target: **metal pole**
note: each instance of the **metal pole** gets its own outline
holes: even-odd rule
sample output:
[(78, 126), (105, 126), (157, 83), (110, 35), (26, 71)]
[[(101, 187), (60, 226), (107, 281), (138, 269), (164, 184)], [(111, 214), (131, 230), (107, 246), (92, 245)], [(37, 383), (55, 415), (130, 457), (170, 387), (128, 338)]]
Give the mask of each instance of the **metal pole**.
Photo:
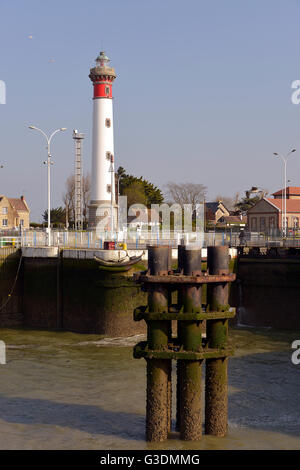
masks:
[(50, 165), (54, 163), (51, 160), (50, 144), (53, 137), (57, 132), (66, 130), (66, 128), (61, 128), (57, 129), (48, 137), (46, 133), (41, 129), (31, 125), (31, 126), (28, 127), (31, 129), (36, 130), (42, 133), (46, 139), (47, 143), (47, 161), (43, 162), (48, 165), (47, 166), (47, 170), (48, 190), (47, 189), (48, 197), (48, 246), (51, 246), (51, 240), (50, 227), (51, 223), (50, 216), (50, 195), (51, 197), (50, 188)]
[[(111, 191), (111, 236), (113, 233), (114, 228), (113, 213), (113, 199), (112, 188)], [(113, 172), (111, 172), (111, 189), (113, 185)]]
[(114, 196), (114, 167), (113, 162), (114, 164), (114, 158), (112, 154), (111, 157), (111, 161), (110, 170), (109, 170), (111, 173), (111, 239), (113, 238), (114, 222), (113, 208)]
[(281, 196), (281, 236), (283, 236), (283, 232), (284, 228), (283, 226), (284, 222), (284, 203), (282, 193)]
[(50, 146), (50, 142), (48, 139), (48, 147), (47, 170), (48, 188), (48, 246), (52, 245), (51, 244), (50, 223), (50, 205), (51, 207), (50, 200), (51, 193), (50, 186), (50, 167), (51, 161)]
[[(286, 175), (287, 171), (286, 169), (288, 156), (296, 151), (296, 149), (293, 149), (284, 157), (276, 152), (273, 153), (273, 155), (278, 156), (281, 158), (284, 163), (284, 202), (283, 204), (283, 200), (281, 205), (282, 209), (281, 208), (282, 215), (281, 213), (282, 219), (282, 235), (286, 237), (286, 230), (287, 226), (286, 221), (286, 186), (287, 180)], [(282, 200), (282, 196), (281, 194), (281, 198)]]
[(286, 211), (286, 176), (287, 170), (286, 172), (287, 163), (287, 159), (285, 159), (284, 164), (284, 173), (285, 183), (284, 190), (285, 188), (284, 195), (284, 204), (285, 208), (284, 215), (284, 235), (286, 238), (287, 232), (287, 228)]

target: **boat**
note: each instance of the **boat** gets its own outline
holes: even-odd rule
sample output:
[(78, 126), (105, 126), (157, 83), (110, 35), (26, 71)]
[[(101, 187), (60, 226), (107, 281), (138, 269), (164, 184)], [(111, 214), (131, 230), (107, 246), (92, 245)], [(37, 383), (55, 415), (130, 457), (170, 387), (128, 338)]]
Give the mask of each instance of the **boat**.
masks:
[(127, 252), (124, 257), (117, 259), (110, 259), (106, 260), (98, 256), (94, 255), (94, 260), (98, 262), (100, 266), (99, 265), (100, 269), (102, 269), (106, 270), (105, 268), (110, 271), (114, 271), (118, 272), (123, 271), (127, 271), (134, 265), (141, 261), (144, 254), (144, 250), (140, 255), (136, 256), (130, 256)]

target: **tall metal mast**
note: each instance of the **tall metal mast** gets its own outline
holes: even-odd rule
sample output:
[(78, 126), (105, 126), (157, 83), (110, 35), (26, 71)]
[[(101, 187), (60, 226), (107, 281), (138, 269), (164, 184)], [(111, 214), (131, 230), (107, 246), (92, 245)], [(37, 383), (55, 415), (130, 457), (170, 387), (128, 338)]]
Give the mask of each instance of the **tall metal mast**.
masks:
[(75, 142), (75, 175), (74, 173), (75, 181), (75, 229), (79, 230), (83, 228), (83, 199), (82, 176), (82, 141), (84, 138), (84, 134), (80, 133), (76, 130), (73, 130), (73, 138)]

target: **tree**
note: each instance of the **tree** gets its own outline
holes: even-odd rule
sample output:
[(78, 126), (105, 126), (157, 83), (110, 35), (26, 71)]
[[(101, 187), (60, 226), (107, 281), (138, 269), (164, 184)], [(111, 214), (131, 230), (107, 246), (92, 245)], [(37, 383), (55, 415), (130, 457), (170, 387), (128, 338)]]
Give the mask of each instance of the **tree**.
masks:
[(258, 196), (253, 197), (249, 197), (245, 196), (236, 204), (236, 209), (240, 212), (246, 212), (258, 202), (261, 198)]
[(83, 213), (83, 223), (86, 225), (88, 221), (88, 204), (90, 200), (91, 181), (90, 174), (87, 174), (82, 176), (82, 185)]
[[(73, 222), (74, 224), (75, 218), (75, 177), (72, 173), (67, 179), (65, 185), (65, 191), (62, 197), (66, 210), (66, 218), (68, 223)], [(87, 213), (88, 213), (87, 209), (90, 198), (90, 191), (91, 185), (90, 176), (91, 175), (87, 174), (82, 176), (82, 190), (83, 212), (83, 221), (85, 225), (87, 222)]]
[(75, 221), (75, 179), (74, 174), (71, 174), (67, 179), (65, 184), (65, 188), (66, 188), (62, 198), (66, 209), (66, 225), (71, 221)]
[[(164, 201), (163, 195), (160, 189), (150, 182), (144, 179), (142, 176), (138, 178), (132, 175), (127, 174), (125, 169), (123, 167), (119, 167), (116, 174), (117, 180), (119, 183), (119, 187), (120, 195), (126, 195), (126, 191), (130, 193), (132, 196), (133, 203), (138, 203), (141, 199), (145, 199), (141, 195), (144, 194), (146, 199), (144, 203), (149, 207), (153, 204), (160, 204)], [(138, 193), (135, 201), (133, 190), (129, 191), (129, 187), (138, 188)]]
[[(249, 190), (245, 190), (245, 196), (241, 200), (237, 202), (235, 206), (237, 210), (239, 213), (246, 212), (264, 197), (268, 194), (268, 190), (263, 189), (259, 190), (258, 189), (257, 187), (253, 187)], [(252, 194), (257, 194), (253, 197)]]
[[(66, 216), (66, 209), (61, 207), (53, 208), (50, 211), (50, 221), (52, 226), (59, 227), (64, 225), (65, 224)], [(46, 223), (48, 220), (48, 210), (45, 210), (43, 214), (43, 218)]]
[(134, 182), (129, 186), (125, 187), (125, 188), (122, 195), (127, 196), (127, 204), (129, 208), (132, 205), (137, 203), (147, 205), (148, 203), (148, 199), (145, 192), (142, 182)]
[(169, 182), (166, 186), (166, 194), (171, 203), (176, 203), (182, 206), (185, 204), (192, 204), (192, 210), (195, 210), (196, 204), (203, 203), (207, 189), (204, 185), (196, 183), (182, 183), (178, 184), (173, 182)]

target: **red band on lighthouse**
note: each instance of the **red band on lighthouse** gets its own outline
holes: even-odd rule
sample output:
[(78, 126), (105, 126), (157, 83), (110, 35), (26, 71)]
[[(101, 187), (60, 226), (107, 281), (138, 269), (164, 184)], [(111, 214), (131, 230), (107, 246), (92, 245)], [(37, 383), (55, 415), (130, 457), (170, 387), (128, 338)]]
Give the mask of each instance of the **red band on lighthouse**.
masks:
[(112, 84), (107, 82), (103, 82), (105, 83), (94, 83), (94, 95), (93, 97), (94, 99), (99, 98), (112, 98)]

